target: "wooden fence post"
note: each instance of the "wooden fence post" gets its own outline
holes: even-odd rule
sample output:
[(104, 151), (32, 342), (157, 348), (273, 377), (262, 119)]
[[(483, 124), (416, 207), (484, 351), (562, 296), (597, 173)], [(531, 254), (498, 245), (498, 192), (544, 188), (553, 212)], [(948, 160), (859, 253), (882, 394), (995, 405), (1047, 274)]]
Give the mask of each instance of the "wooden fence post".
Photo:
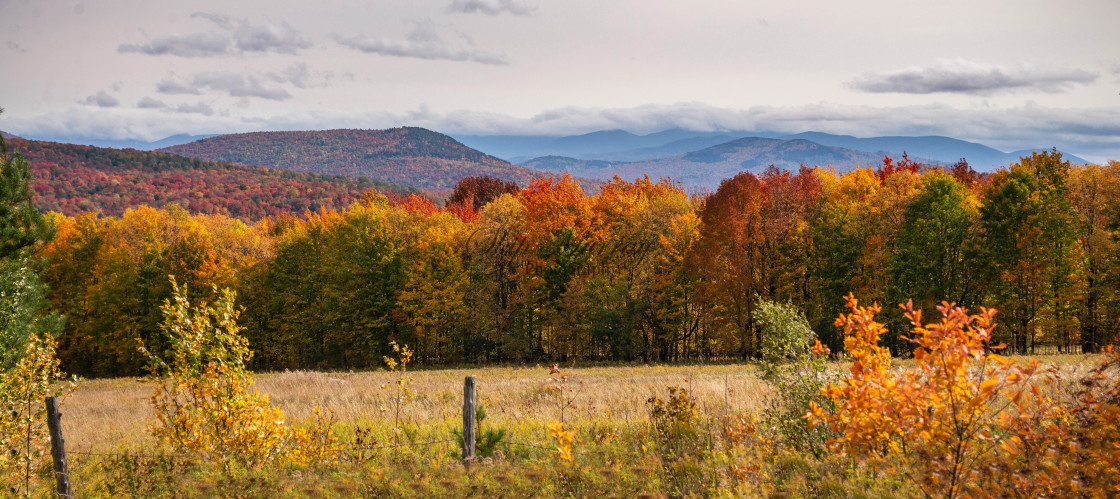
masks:
[(69, 499), (73, 497), (65, 451), (60, 419), (61, 415), (58, 410), (56, 397), (48, 396), (45, 400), (47, 415), (47, 422), (51, 443), (51, 452), (58, 496), (63, 498)]
[(476, 401), (475, 380), (474, 376), (466, 376), (464, 386), (463, 423), (462, 439), (462, 454), (464, 462), (468, 463), (475, 458), (476, 428)]

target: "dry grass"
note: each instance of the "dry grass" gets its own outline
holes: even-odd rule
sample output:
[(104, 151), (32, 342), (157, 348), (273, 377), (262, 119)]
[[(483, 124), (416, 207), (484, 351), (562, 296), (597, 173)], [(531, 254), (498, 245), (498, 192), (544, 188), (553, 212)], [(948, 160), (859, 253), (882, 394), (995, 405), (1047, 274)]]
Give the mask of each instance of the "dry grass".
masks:
[[(606, 420), (642, 425), (648, 418), (645, 402), (651, 395), (664, 396), (667, 386), (689, 387), (703, 414), (720, 415), (743, 411), (754, 413), (762, 408), (771, 390), (768, 384), (758, 378), (755, 367), (747, 365), (718, 365), (710, 366), (615, 366), (564, 369), (571, 376), (567, 385), (574, 390), (574, 407), (566, 410), (566, 419), (584, 423)], [(537, 427), (559, 418), (558, 399), (546, 367), (489, 367), (465, 369), (411, 371), (413, 399), (402, 404), (401, 420), (408, 425), (454, 428), (461, 424), (463, 377), (475, 375), (480, 398), (488, 414), (487, 424), (508, 428)], [(256, 375), (257, 389), (268, 395), (274, 404), (280, 405), (293, 423), (306, 420), (316, 404), (332, 409), (342, 425), (392, 425), (395, 374), (387, 372), (329, 373), (299, 371)], [(78, 389), (63, 402), (63, 423), (68, 445), (77, 450), (143, 449), (156, 443), (145, 431), (153, 419), (148, 399), (153, 389), (149, 381), (122, 378), (80, 381)]]

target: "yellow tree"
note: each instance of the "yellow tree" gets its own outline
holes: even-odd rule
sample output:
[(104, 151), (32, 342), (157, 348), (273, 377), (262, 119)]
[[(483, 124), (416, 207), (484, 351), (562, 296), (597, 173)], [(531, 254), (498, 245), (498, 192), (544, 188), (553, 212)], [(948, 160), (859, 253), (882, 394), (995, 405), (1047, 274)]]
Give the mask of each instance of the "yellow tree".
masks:
[[(1120, 280), (1120, 246), (1117, 241), (1117, 222), (1120, 218), (1120, 162), (1111, 161), (1106, 165), (1083, 165), (1070, 168), (1070, 197), (1078, 216), (1079, 243), (1085, 255), (1085, 298), (1079, 348), (1084, 353), (1094, 353), (1116, 335), (1120, 322), (1111, 319), (1120, 315), (1120, 296), (1117, 291)], [(1069, 337), (1064, 337), (1065, 347), (1069, 348)]]
[(405, 316), (415, 341), (408, 341), (415, 346), (418, 357), (439, 363), (463, 359), (466, 337), (471, 334), (469, 323), (471, 309), (466, 299), (470, 282), (462, 264), (460, 249), (463, 243), (463, 225), (460, 219), (448, 212), (440, 212), (424, 220), (413, 247), (408, 250), (409, 263), (405, 266), (402, 286), (397, 301), (399, 309)]

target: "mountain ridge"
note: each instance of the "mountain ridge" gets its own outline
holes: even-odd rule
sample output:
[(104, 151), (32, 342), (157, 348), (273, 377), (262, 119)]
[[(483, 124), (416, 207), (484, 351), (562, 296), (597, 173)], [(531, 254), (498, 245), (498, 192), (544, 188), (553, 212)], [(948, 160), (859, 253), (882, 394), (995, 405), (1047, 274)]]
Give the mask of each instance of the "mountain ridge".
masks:
[(419, 127), (401, 127), (383, 130), (341, 129), (314, 131), (258, 132), (219, 135), (184, 144), (163, 148), (158, 151), (194, 158), (308, 172), (366, 177), (425, 189), (444, 190), (453, 188), (461, 178), (484, 175), (524, 185), (544, 173), (515, 165), (468, 147), (446, 135)]
[(804, 139), (788, 140), (757, 137), (744, 137), (699, 150), (669, 157), (633, 162), (612, 162), (553, 156), (538, 158), (522, 164), (531, 164), (536, 168), (567, 172), (577, 175), (606, 180), (617, 175), (624, 179), (632, 179), (647, 175), (654, 179), (669, 177), (687, 186), (714, 189), (723, 180), (744, 171), (759, 173), (771, 165), (780, 168), (793, 170), (804, 164), (811, 166), (833, 166), (842, 172), (857, 167), (878, 164), (883, 158), (876, 154), (817, 144)]
[[(670, 129), (644, 135), (622, 135), (621, 131), (607, 131), (611, 134), (585, 134), (562, 137), (497, 135), (488, 136), (468, 135), (458, 136), (464, 143), (488, 153), (519, 163), (538, 157), (551, 155), (590, 160), (623, 161), (638, 161), (688, 152), (680, 149), (690, 144), (707, 147), (714, 145), (713, 137), (727, 137), (731, 140), (748, 137), (795, 140), (804, 139), (826, 146), (846, 148), (881, 155), (899, 156), (905, 152), (913, 158), (922, 158), (933, 163), (950, 165), (964, 158), (977, 170), (991, 171), (1018, 161), (1020, 153), (1049, 149), (1041, 148), (1004, 152), (979, 143), (938, 135), (916, 136), (893, 135), (861, 138), (853, 136), (811, 131), (794, 134), (765, 131), (696, 131)], [(599, 141), (610, 136), (627, 137), (610, 151)], [(1073, 163), (1087, 162), (1076, 155), (1061, 151)], [(639, 139), (650, 144), (639, 148), (632, 147)], [(581, 148), (580, 144), (591, 141), (591, 145)], [(564, 148), (556, 147), (557, 143), (564, 144)]]

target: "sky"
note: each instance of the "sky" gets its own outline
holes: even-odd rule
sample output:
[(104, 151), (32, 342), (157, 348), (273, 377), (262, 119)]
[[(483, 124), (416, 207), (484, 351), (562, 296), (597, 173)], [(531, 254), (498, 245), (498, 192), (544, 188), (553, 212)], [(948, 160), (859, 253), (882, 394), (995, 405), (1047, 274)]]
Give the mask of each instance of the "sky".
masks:
[(936, 2), (901, 0), (670, 1), (650, 0), (402, 0), (332, 1), (0, 0), (0, 124), (0, 130), (31, 138), (158, 139), (178, 133), (201, 134), (253, 131), (420, 126), (451, 134), (575, 134), (616, 128), (642, 134), (667, 129), (789, 132), (818, 131), (854, 135), (944, 135), (980, 142), (1005, 151), (1054, 146), (1093, 161), (1120, 159), (1120, 6), (1116, 0), (941, 0)]

